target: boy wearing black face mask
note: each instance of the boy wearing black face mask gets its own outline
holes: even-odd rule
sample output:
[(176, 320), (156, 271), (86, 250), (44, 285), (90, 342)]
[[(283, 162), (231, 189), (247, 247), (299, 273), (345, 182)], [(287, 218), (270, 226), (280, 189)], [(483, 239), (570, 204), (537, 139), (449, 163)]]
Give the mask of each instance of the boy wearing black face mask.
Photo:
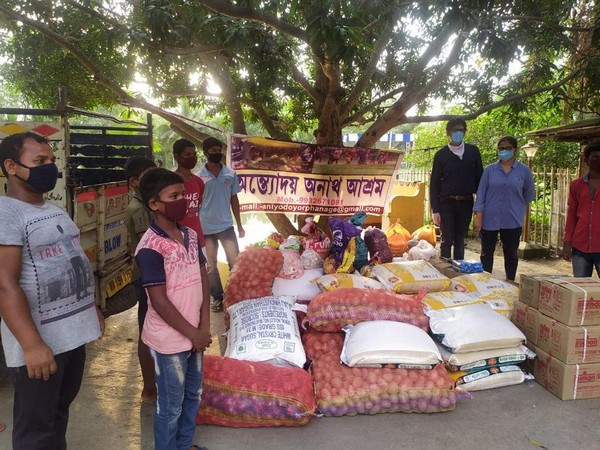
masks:
[(584, 160), (590, 171), (584, 176), (571, 183), (569, 193), (567, 217), (565, 228), (563, 251), (563, 258), (568, 261), (572, 261), (574, 277), (591, 277), (594, 266), (599, 277), (600, 275), (600, 141), (588, 145), (584, 152)]
[(55, 187), (58, 175), (54, 154), (46, 139), (34, 133), (27, 132), (9, 136), (0, 143), (0, 166), (8, 181), (7, 197), (0, 197), (0, 222), (2, 226), (0, 237), (0, 260), (4, 263), (0, 274), (0, 306), (2, 341), (8, 367), (14, 368), (14, 408), (13, 449), (49, 448), (65, 449), (69, 407), (77, 395), (82, 381), (85, 361), (85, 344), (101, 337), (105, 321), (95, 306), (93, 273), (88, 260), (79, 243), (79, 230), (65, 211), (45, 200), (43, 195)]
[(202, 378), (202, 352), (211, 344), (208, 280), (205, 266), (206, 260), (200, 249), (198, 237), (195, 231), (178, 223), (185, 217), (187, 207), (183, 179), (177, 174), (161, 168), (147, 170), (140, 180), (139, 191), (146, 206), (153, 212), (154, 220), (148, 230), (141, 239), (136, 250), (136, 261), (140, 270), (142, 284), (147, 291), (149, 300), (148, 309), (142, 331), (142, 340), (150, 348), (155, 364), (155, 376), (158, 393), (154, 424), (156, 450), (186, 449), (195, 448), (193, 441), (196, 415), (199, 407)]
[(197, 163), (197, 155), (195, 145), (190, 141), (186, 139), (179, 139), (173, 145), (173, 151), (174, 159), (177, 164), (176, 172), (184, 179), (185, 197), (188, 203), (186, 215), (180, 223), (183, 225), (193, 229), (198, 235), (202, 249), (205, 246), (203, 233), (200, 218), (200, 205), (201, 207), (204, 191), (204, 183), (202, 179), (192, 173)]
[(212, 300), (211, 307), (212, 311), (219, 312), (223, 310), (223, 290), (217, 266), (217, 258), (219, 242), (223, 247), (230, 270), (232, 269), (239, 252), (238, 244), (233, 225), (232, 212), (236, 220), (239, 238), (243, 238), (245, 234), (241, 220), (239, 202), (237, 195), (241, 190), (236, 172), (223, 164), (223, 145), (218, 139), (210, 137), (203, 141), (203, 149), (208, 162), (197, 175), (204, 181), (205, 191), (200, 213), (205, 235), (208, 272)]

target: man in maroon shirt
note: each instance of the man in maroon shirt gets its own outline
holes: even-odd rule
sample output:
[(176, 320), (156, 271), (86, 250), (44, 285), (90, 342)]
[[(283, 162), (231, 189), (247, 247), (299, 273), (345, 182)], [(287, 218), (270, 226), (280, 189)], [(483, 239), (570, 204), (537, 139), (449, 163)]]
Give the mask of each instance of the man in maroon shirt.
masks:
[(600, 275), (600, 141), (588, 145), (584, 152), (584, 160), (589, 168), (589, 173), (571, 183), (570, 187), (563, 248), (563, 258), (568, 261), (572, 261), (574, 277), (591, 277), (594, 266), (598, 275)]

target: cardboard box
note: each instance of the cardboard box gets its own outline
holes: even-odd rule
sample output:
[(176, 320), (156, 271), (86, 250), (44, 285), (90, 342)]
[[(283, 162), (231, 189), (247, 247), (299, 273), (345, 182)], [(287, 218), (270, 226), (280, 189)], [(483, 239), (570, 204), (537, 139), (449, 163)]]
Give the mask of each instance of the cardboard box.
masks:
[(557, 279), (545, 279), (541, 281), (538, 311), (568, 326), (595, 325), (600, 325), (600, 281), (592, 278), (580, 278), (569, 277)]
[(536, 381), (545, 388), (562, 400), (569, 400), (591, 398), (600, 398), (600, 363), (582, 364), (576, 364), (568, 365), (549, 355), (541, 349), (536, 348), (536, 352), (539, 358), (535, 360), (534, 371), (534, 376)]
[(517, 300), (514, 305), (514, 308), (512, 316), (512, 321), (525, 335), (527, 339), (527, 343), (536, 345), (539, 325), (539, 318), (540, 314), (538, 310)]
[(537, 340), (537, 347), (561, 361), (567, 364), (600, 363), (600, 326), (569, 327), (557, 321), (542, 314), (539, 314), (538, 319), (539, 324)]
[(566, 274), (541, 274), (539, 275), (520, 275), (520, 286), (519, 301), (534, 308), (538, 308), (539, 300), (539, 296), (541, 280), (547, 278), (551, 279), (556, 278), (564, 278), (570, 276)]

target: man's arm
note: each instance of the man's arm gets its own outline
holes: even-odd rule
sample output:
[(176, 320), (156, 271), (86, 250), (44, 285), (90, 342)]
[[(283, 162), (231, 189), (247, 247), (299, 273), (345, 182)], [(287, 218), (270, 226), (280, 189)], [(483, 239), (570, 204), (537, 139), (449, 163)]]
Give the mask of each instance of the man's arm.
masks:
[(26, 367), (30, 378), (42, 378), (47, 381), (50, 375), (56, 372), (57, 366), (53, 356), (52, 349), (44, 342), (32, 317), (27, 299), (19, 283), (21, 272), (21, 263), (22, 247), (0, 245), (0, 261), (4, 262), (0, 273), (0, 315), (23, 349)]
[(245, 236), (245, 232), (242, 225), (240, 213), (239, 198), (238, 200), (237, 194), (235, 194), (231, 196), (231, 208), (237, 224), (238, 232), (239, 237), (242, 238)]
[(210, 292), (206, 264), (203, 264), (200, 268), (201, 272), (202, 288), (203, 302), (200, 311), (200, 320), (198, 328), (202, 334), (202, 338), (206, 341), (205, 345), (199, 348), (195, 348), (196, 351), (202, 351), (211, 344), (212, 338), (210, 324)]
[(565, 227), (563, 247), (563, 259), (570, 262), (572, 258), (572, 248), (571, 244), (575, 227), (577, 222), (578, 198), (575, 186), (576, 181), (571, 184), (569, 189), (568, 206)]

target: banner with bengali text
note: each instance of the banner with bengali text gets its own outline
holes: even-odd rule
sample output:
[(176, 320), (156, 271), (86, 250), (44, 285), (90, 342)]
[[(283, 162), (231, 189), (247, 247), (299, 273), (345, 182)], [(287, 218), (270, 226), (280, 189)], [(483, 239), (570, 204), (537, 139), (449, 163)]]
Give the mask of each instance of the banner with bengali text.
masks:
[(405, 154), (398, 150), (371, 149), (348, 147), (328, 147), (311, 144), (274, 140), (261, 137), (253, 137), (233, 134), (229, 136), (228, 148), (229, 166), (237, 172), (242, 190), (238, 195), (241, 212), (264, 212), (324, 215), (350, 215), (358, 211), (376, 215), (383, 214), (388, 193), (394, 181), (393, 177)]

